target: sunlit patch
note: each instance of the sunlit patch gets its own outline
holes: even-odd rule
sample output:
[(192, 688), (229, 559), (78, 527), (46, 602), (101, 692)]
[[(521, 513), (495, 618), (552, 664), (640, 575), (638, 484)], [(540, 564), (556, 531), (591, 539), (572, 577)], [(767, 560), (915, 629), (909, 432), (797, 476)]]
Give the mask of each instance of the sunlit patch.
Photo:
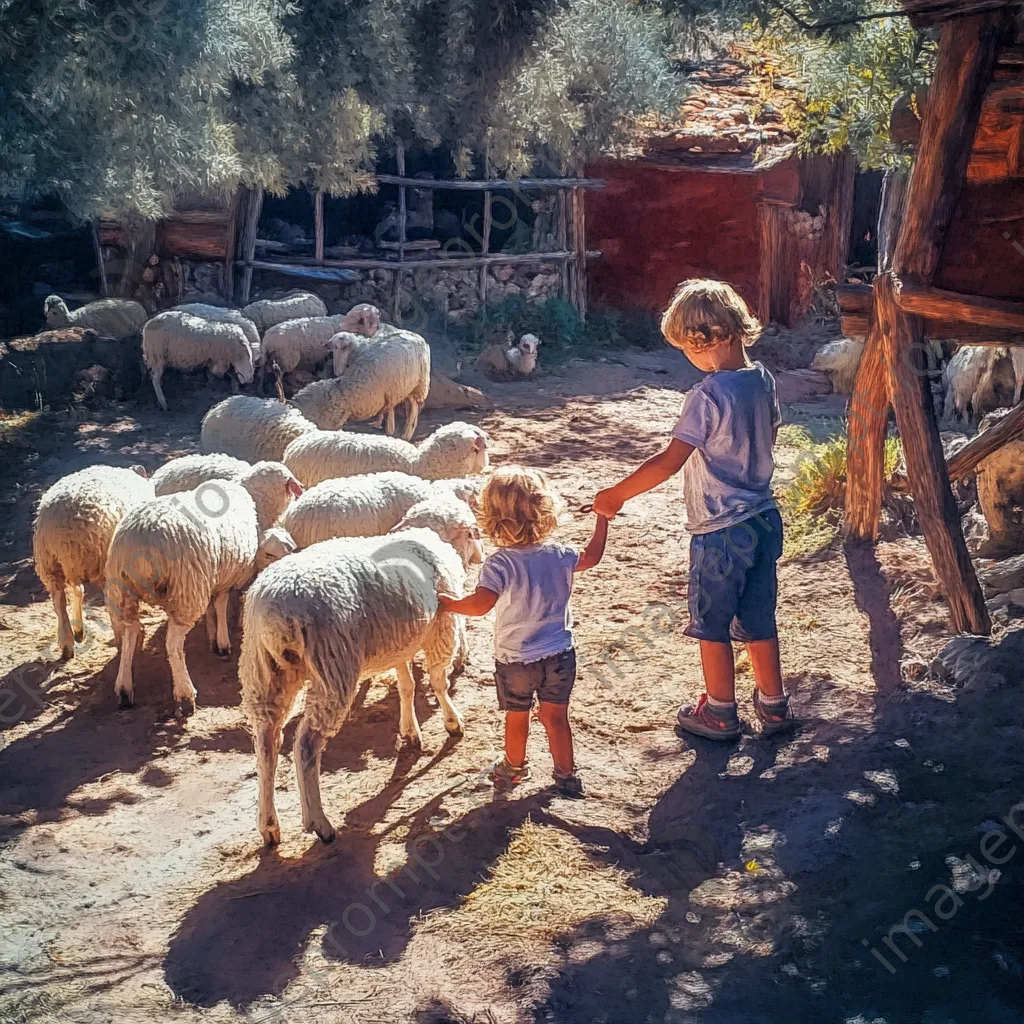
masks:
[(892, 795), (896, 795), (900, 792), (896, 773), (890, 769), (885, 769), (876, 771), (872, 770), (863, 771), (863, 777), (874, 784), (883, 792)]
[(844, 797), (859, 806), (872, 806), (877, 802), (877, 798), (875, 794), (866, 792), (862, 790), (851, 790), (844, 794)]
[(733, 755), (730, 759), (726, 767), (725, 771), (719, 774), (719, 778), (732, 777), (741, 777), (750, 773), (754, 766), (754, 760), (752, 757), (743, 755)]
[(840, 816), (833, 819), (828, 822), (824, 831), (825, 838), (833, 838), (839, 835), (845, 820)]

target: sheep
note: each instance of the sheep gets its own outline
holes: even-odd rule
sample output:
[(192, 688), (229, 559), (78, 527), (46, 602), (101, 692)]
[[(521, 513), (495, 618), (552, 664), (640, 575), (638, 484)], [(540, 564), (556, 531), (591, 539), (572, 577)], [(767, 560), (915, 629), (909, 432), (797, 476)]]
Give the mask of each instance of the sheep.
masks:
[(259, 333), (253, 321), (244, 316), (239, 310), (230, 308), (216, 306), (205, 303), (194, 302), (174, 306), (170, 311), (188, 313), (210, 322), (222, 322), (238, 324), (244, 330), (248, 342), (253, 353), (254, 363), (260, 363), (262, 349)]
[(222, 452), (249, 462), (264, 460), (281, 461), (285, 450), (294, 440), (307, 433), (317, 432), (317, 426), (308, 420), (292, 405), (275, 400), (239, 395), (229, 397), (212, 407), (202, 419), (200, 445), (204, 453)]
[(336, 380), (315, 382), (302, 389), (292, 398), (293, 404), (309, 419), (324, 429), (340, 429), (350, 420), (386, 419), (385, 430), (390, 436), (395, 434), (395, 409), (400, 406), (405, 406), (405, 425), (402, 436), (406, 440), (411, 439), (417, 426), (420, 411), (429, 391), (430, 381), (430, 349), (423, 336), (388, 325), (380, 329), (371, 342), (350, 332), (340, 332), (330, 340)]
[(275, 774), (283, 726), (302, 687), (309, 681), (303, 716), (296, 730), (293, 751), (304, 830), (314, 832), (325, 844), (333, 840), (336, 831), (323, 811), (319, 787), (320, 758), (328, 740), (338, 732), (350, 712), (360, 680), (396, 669), (400, 702), (399, 738), (418, 748), (423, 743), (413, 704), (415, 687), (409, 660), (422, 649), (427, 671), (450, 735), (462, 734), (462, 718), (449, 696), (448, 673), (459, 644), (458, 617), (439, 610), (438, 594), (461, 595), (466, 573), (456, 551), (429, 529), (414, 529), (386, 537), (331, 539), (291, 555), (262, 571), (247, 593), (239, 670), (243, 710), (254, 737), (259, 789), (258, 827), (267, 845), (280, 843), (280, 826), (274, 802)]
[(281, 465), (256, 464), (241, 481), (211, 480), (186, 493), (153, 498), (132, 508), (115, 528), (106, 561), (106, 601), (121, 654), (113, 692), (123, 708), (132, 706), (134, 693), (132, 666), (135, 650), (143, 634), (138, 611), (142, 601), (167, 612), (166, 653), (171, 669), (177, 715), (184, 716), (195, 710), (197, 692), (185, 664), (184, 641), (192, 627), (205, 612), (208, 641), (215, 655), (230, 656), (227, 609), (230, 590), (243, 588), (254, 574), (271, 561), (294, 550), (294, 543), (284, 531), (269, 528), (302, 489), (292, 475)]
[(299, 318), (314, 317), (323, 317), (327, 315), (327, 308), (322, 299), (310, 292), (295, 290), (279, 300), (260, 300), (249, 304), (242, 308), (241, 313), (255, 323), (261, 335), (274, 325)]
[[(85, 639), (82, 607), (85, 582), (104, 584), (104, 568), (111, 538), (122, 517), (134, 507), (154, 497), (154, 486), (140, 466), (128, 469), (105, 466), (94, 466), (63, 477), (44, 492), (38, 505), (33, 532), (33, 553), (35, 570), (50, 596), (57, 616), (57, 639), (63, 661), (74, 657), (74, 642)], [(72, 608), (70, 619), (67, 610), (67, 595), (70, 590)]]
[(324, 430), (307, 431), (288, 444), (281, 459), (305, 486), (311, 486), (327, 479), (376, 472), (397, 471), (430, 480), (477, 475), (485, 471), (488, 462), (486, 433), (478, 427), (459, 421), (441, 427), (417, 445), (397, 438)]
[(49, 327), (54, 328), (69, 326), (77, 326), (93, 330), (101, 337), (123, 340), (138, 333), (150, 315), (140, 303), (126, 299), (104, 299), (88, 303), (72, 312), (60, 296), (53, 294), (44, 299), (44, 317)]
[(251, 464), (222, 453), (201, 455), (190, 455), (168, 461), (150, 477), (157, 497), (169, 494), (192, 490), (210, 480), (225, 479), (237, 482), (251, 470)]
[(811, 369), (828, 373), (831, 379), (834, 392), (838, 394), (852, 394), (855, 380), (865, 345), (863, 340), (843, 338), (826, 344), (815, 353), (811, 363)]
[(208, 366), (211, 372), (220, 375), (233, 369), (241, 383), (248, 384), (253, 380), (254, 372), (253, 354), (244, 329), (236, 323), (212, 322), (181, 311), (169, 311), (157, 315), (144, 325), (142, 333), (142, 352), (144, 361), (150, 373), (158, 402), (162, 409), (167, 410), (168, 406), (162, 387), (162, 375), (166, 367), (188, 370)]
[(278, 525), (289, 532), (300, 549), (331, 538), (383, 535), (414, 517), (407, 525), (429, 526), (457, 549), (467, 565), (474, 561), (482, 561), (480, 531), (469, 503), (476, 491), (471, 482), (463, 480), (428, 481), (399, 472), (384, 472), (324, 481), (310, 488), (283, 513)]
[(540, 341), (534, 334), (524, 334), (516, 345), (507, 348), (499, 343), (492, 344), (483, 350), (477, 357), (477, 364), (486, 375), (497, 380), (505, 380), (521, 378), (531, 374), (536, 366)]
[(958, 348), (943, 370), (943, 383), (945, 388), (944, 419), (965, 419), (978, 418), (998, 405), (997, 369), (1007, 354), (1006, 349), (987, 346), (966, 345)]
[(1024, 347), (1018, 346), (1012, 346), (1010, 349), (1010, 355), (1014, 376), (1014, 392), (1012, 401), (1012, 405), (1015, 406), (1020, 403), (1023, 389), (1024, 391)]
[(257, 387), (261, 390), (266, 366), (276, 361), (281, 373), (290, 373), (301, 367), (311, 369), (331, 354), (330, 341), (338, 332), (350, 332), (367, 337), (374, 336), (380, 325), (380, 312), (375, 306), (361, 302), (344, 315), (303, 318), (285, 321), (267, 329), (263, 338), (264, 361)]

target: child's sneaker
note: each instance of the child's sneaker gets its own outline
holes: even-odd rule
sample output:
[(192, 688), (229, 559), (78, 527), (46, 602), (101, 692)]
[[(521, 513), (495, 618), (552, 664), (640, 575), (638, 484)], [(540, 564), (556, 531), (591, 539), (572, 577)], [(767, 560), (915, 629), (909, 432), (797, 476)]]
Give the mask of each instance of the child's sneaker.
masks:
[(755, 713), (761, 725), (761, 734), (766, 737), (780, 734), (793, 728), (796, 723), (789, 705), (789, 699), (787, 695), (780, 701), (765, 703), (759, 690), (755, 685), (752, 698)]
[(558, 794), (568, 798), (577, 799), (585, 797), (586, 791), (583, 783), (579, 775), (574, 772), (567, 775), (559, 775), (555, 772), (553, 775), (555, 782), (555, 788)]
[(518, 767), (511, 765), (507, 758), (503, 756), (492, 764), (489, 774), (489, 779), (498, 791), (507, 791), (520, 783), (528, 780), (531, 776), (531, 770), (527, 762)]
[(740, 724), (735, 704), (725, 708), (715, 707), (709, 704), (707, 694), (703, 694), (696, 705), (685, 705), (680, 708), (677, 715), (677, 728), (683, 732), (712, 740), (727, 741), (735, 739), (740, 736)]

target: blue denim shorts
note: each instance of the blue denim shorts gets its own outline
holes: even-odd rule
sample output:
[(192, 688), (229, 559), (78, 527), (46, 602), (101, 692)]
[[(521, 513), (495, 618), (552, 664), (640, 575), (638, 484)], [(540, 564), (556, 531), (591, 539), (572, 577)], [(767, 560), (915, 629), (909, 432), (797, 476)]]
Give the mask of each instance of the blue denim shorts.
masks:
[(783, 527), (779, 510), (772, 508), (741, 522), (714, 532), (692, 536), (690, 547), (690, 571), (688, 597), (690, 621), (684, 635), (703, 640), (717, 642), (748, 642), (776, 638), (777, 563), (782, 551)]

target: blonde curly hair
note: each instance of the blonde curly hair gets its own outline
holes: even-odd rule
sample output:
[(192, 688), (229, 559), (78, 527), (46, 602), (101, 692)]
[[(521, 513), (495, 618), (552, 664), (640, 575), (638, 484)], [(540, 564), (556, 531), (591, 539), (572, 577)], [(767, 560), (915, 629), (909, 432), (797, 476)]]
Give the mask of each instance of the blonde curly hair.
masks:
[(499, 468), (488, 480), (483, 489), (477, 518), (485, 535), (498, 547), (517, 547), (540, 543), (553, 533), (557, 526), (558, 503), (547, 477), (539, 471), (516, 465)]
[(662, 333), (669, 344), (680, 349), (705, 350), (721, 344), (739, 341), (745, 346), (752, 345), (760, 335), (762, 326), (739, 294), (728, 283), (706, 279), (689, 279), (680, 284), (661, 322)]

